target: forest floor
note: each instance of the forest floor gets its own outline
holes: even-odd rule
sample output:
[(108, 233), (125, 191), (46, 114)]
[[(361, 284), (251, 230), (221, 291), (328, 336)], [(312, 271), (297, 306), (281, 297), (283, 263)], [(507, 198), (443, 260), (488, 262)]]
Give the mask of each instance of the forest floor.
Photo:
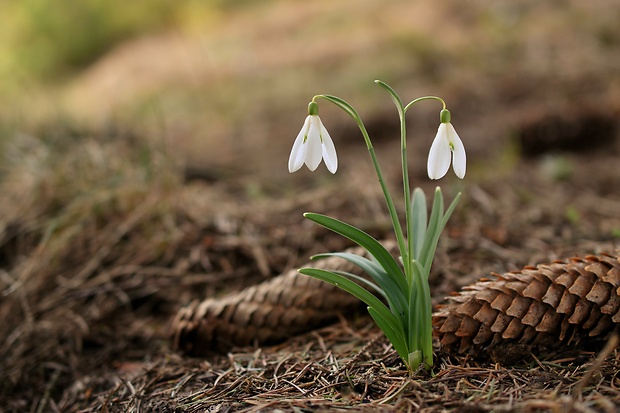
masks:
[[(359, 226), (380, 239), (390, 238), (390, 222), (362, 140), (347, 116), (325, 109), (342, 167), (333, 178), (325, 169), (288, 175), (285, 158), (304, 117), (305, 100), (294, 120), (281, 102), (286, 119), (265, 125), (235, 124), (234, 119), (214, 125), (219, 137), (192, 153), (197, 126), (185, 118), (175, 123), (162, 114), (161, 128), (172, 136), (171, 141), (152, 143), (153, 124), (130, 127), (126, 124), (85, 127), (65, 119), (31, 128), (38, 133), (53, 124), (53, 132), (40, 139), (36, 133), (16, 133), (4, 140), (0, 197), (0, 412), (111, 412), (134, 411), (190, 412), (351, 411), (497, 412), (520, 411), (613, 412), (620, 406), (620, 354), (611, 339), (589, 347), (561, 346), (506, 366), (483, 355), (454, 355), (438, 347), (433, 373), (411, 377), (367, 313), (345, 314), (334, 323), (275, 344), (232, 349), (227, 353), (198, 358), (187, 357), (171, 348), (172, 322), (178, 311), (193, 300), (222, 296), (261, 282), (306, 263), (311, 254), (345, 248), (350, 243), (302, 219), (303, 211), (324, 213)], [(482, 277), (575, 256), (617, 251), (620, 247), (620, 89), (617, 77), (620, 37), (607, 26), (606, 9), (599, 7), (600, 36), (610, 54), (574, 49), (589, 65), (570, 63), (565, 76), (556, 76), (560, 58), (550, 67), (528, 67), (513, 48), (514, 72), (499, 74), (501, 68), (490, 58), (493, 75), (472, 85), (484, 52), (446, 87), (454, 122), (468, 151), (468, 173), (462, 182), (451, 173), (439, 183), (450, 200), (460, 191), (464, 195), (441, 240), (430, 279), (434, 304)], [(400, 185), (399, 158), (397, 114), (364, 102), (364, 112), (389, 186), (397, 191)], [(423, 111), (432, 121), (417, 119), (410, 177), (428, 193), (436, 185), (425, 177), (425, 159), (439, 111)], [(81, 98), (96, 74), (109, 73), (116, 58), (133, 59), (126, 49), (103, 62), (70, 87), (70, 102), (84, 102), (84, 113), (97, 106)], [(458, 55), (448, 53), (443, 58), (431, 53), (416, 70), (432, 73), (438, 66), (456, 62)], [(408, 92), (426, 91), (407, 81), (405, 72), (393, 77)], [(255, 129), (260, 143), (238, 145), (229, 139), (239, 132), (243, 143)], [(542, 34), (567, 54), (575, 38), (564, 41)], [(462, 45), (447, 33), (446, 51), (457, 51)], [(243, 106), (249, 123), (266, 117)], [(136, 56), (158, 48), (132, 43)], [(318, 61), (328, 48), (324, 44), (311, 59)], [(244, 28), (242, 16), (227, 31)], [(288, 103), (302, 91), (287, 94)], [(270, 133), (280, 137), (268, 144)]]

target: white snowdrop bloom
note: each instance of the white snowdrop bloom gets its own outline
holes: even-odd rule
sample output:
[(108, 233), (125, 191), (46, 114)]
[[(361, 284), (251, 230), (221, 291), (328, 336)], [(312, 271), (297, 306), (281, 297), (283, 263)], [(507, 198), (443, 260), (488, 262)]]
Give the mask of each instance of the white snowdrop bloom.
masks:
[(322, 123), (318, 115), (318, 105), (314, 102), (309, 103), (309, 114), (306, 118), (304, 124), (295, 141), (292, 148), (288, 164), (289, 172), (294, 172), (300, 169), (304, 162), (311, 171), (315, 170), (323, 159), (328, 170), (333, 174), (336, 172), (338, 165), (336, 150), (332, 140), (328, 132)]
[(440, 113), (441, 122), (434, 140), (430, 149), (428, 160), (427, 169), (428, 175), (430, 179), (441, 179), (447, 172), (452, 162), (453, 169), (458, 178), (464, 179), (466, 171), (466, 154), (464, 146), (461, 140), (450, 121), (450, 113), (445, 109)]

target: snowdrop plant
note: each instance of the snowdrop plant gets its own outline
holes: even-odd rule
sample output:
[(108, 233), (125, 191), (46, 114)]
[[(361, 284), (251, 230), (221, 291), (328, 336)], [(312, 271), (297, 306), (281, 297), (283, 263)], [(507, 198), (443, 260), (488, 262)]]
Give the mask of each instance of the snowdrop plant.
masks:
[(340, 257), (356, 265), (368, 274), (370, 280), (345, 271), (329, 271), (317, 268), (302, 268), (298, 272), (330, 283), (357, 297), (367, 305), (368, 312), (390, 341), (410, 372), (416, 372), (420, 367), (431, 369), (433, 362), (431, 297), (428, 280), (431, 267), (440, 235), (460, 199), (460, 192), (445, 210), (441, 189), (436, 187), (429, 217), (425, 193), (418, 187), (411, 193), (407, 161), (406, 112), (416, 103), (427, 100), (436, 100), (443, 105), (440, 115), (440, 125), (430, 150), (427, 167), (429, 178), (438, 179), (447, 174), (451, 161), (457, 177), (464, 178), (466, 158), (464, 146), (450, 122), (450, 114), (441, 98), (433, 96), (420, 97), (405, 105), (393, 89), (385, 83), (377, 80), (377, 84), (387, 91), (396, 106), (400, 120), (402, 178), (405, 208), (404, 227), (401, 222), (383, 176), (369, 135), (360, 117), (352, 106), (340, 98), (330, 95), (316, 95), (309, 105), (309, 114), (293, 146), (289, 161), (289, 172), (295, 172), (305, 163), (311, 170), (315, 170), (323, 158), (329, 171), (335, 174), (337, 167), (337, 159), (333, 142), (319, 118), (317, 100), (324, 99), (343, 109), (358, 125), (366, 144), (387, 204), (400, 254), (400, 259), (395, 259), (382, 244), (365, 232), (339, 220), (315, 213), (305, 213), (305, 217), (355, 242), (367, 251), (370, 258), (344, 252), (324, 253), (311, 258), (318, 259), (334, 256)]

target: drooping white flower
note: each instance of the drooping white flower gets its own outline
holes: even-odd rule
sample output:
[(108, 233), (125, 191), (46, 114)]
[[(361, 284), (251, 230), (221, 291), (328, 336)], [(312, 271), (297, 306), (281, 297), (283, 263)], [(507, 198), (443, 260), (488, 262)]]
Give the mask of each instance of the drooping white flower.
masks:
[(304, 163), (312, 172), (316, 169), (323, 158), (327, 168), (333, 175), (337, 171), (338, 163), (335, 147), (329, 133), (323, 125), (318, 115), (318, 105), (314, 102), (310, 102), (308, 110), (309, 114), (306, 118), (304, 124), (295, 141), (292, 148), (288, 164), (289, 172), (294, 172), (300, 169)]
[(454, 173), (463, 180), (466, 172), (466, 152), (463, 144), (450, 121), (450, 114), (448, 110), (444, 109), (440, 113), (441, 122), (429, 153), (427, 168), (428, 175), (430, 179), (439, 179), (446, 175), (452, 161)]

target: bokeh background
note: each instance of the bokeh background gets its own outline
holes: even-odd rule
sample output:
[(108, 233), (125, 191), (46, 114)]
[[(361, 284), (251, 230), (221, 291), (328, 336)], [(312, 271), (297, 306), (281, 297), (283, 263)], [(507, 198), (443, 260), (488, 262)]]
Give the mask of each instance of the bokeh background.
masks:
[[(568, 116), (584, 108), (617, 113), (620, 90), (618, 77), (620, 33), (617, 27), (619, 8), (613, 1), (494, 2), (472, 1), (465, 6), (456, 1), (430, 2), (347, 0), (336, 2), (318, 0), (305, 5), (281, 1), (139, 1), (131, 2), (91, 0), (60, 8), (42, 0), (6, 1), (1, 19), (2, 54), (0, 60), (3, 143), (19, 130), (47, 143), (51, 135), (74, 135), (114, 137), (120, 133), (129, 133), (178, 159), (187, 167), (217, 174), (247, 174), (259, 178), (285, 179), (287, 150), (301, 125), (309, 99), (316, 93), (332, 93), (352, 103), (381, 138), (396, 140), (393, 131), (395, 119), (388, 97), (371, 82), (378, 77), (392, 85), (406, 101), (425, 94), (439, 95), (448, 101), (455, 121), (473, 155), (478, 149), (494, 157), (507, 148), (524, 123), (546, 116)], [(350, 120), (323, 103), (321, 113), (336, 139), (357, 139)], [(424, 148), (430, 145), (437, 107), (426, 103), (411, 120), (419, 129)], [(473, 167), (482, 158), (471, 155)], [(343, 155), (343, 168), (352, 167)]]

